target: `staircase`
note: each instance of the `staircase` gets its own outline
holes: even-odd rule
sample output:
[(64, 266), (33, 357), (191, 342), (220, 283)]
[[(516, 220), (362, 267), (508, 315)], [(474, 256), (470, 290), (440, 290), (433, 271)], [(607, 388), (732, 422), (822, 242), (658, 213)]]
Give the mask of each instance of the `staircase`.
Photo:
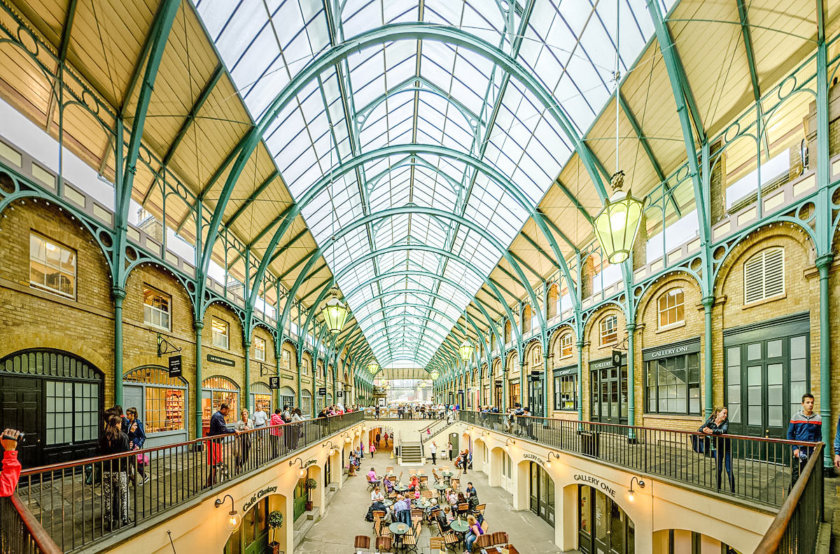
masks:
[(400, 447), (400, 464), (423, 464), (422, 449), (422, 445), (419, 443), (402, 443)]
[(424, 446), (446, 431), (452, 425), (458, 420), (455, 420), (451, 423), (447, 423), (447, 419), (441, 419), (436, 421), (427, 427), (420, 431), (420, 442)]

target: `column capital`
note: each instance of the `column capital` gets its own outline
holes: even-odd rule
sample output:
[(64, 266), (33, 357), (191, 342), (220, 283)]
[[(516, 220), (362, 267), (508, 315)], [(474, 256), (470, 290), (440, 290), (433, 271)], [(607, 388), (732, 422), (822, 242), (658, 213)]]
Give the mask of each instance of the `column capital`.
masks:
[(708, 295), (710, 296), (705, 296), (701, 299), (701, 303), (705, 309), (709, 309), (713, 306), (715, 301), (715, 297), (712, 295)]
[(120, 287), (113, 287), (112, 290), (112, 294), (115, 300), (123, 301), (126, 296), (126, 292), (124, 288)]
[(204, 327), (204, 322), (202, 321), (195, 321), (194, 324), (194, 329), (197, 331), (201, 331)]
[(830, 266), (833, 261), (834, 256), (831, 252), (818, 257), (815, 261), (815, 265), (818, 270), (824, 271)]

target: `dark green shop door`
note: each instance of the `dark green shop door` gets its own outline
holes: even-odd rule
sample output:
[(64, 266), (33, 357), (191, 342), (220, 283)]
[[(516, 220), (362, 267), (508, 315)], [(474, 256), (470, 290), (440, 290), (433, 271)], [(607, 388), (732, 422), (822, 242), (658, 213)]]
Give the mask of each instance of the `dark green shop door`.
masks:
[(224, 550), (224, 554), (262, 554), (268, 550), (269, 535), (268, 520), (268, 497), (260, 501), (244, 515), (241, 525), (236, 529), (227, 542)]

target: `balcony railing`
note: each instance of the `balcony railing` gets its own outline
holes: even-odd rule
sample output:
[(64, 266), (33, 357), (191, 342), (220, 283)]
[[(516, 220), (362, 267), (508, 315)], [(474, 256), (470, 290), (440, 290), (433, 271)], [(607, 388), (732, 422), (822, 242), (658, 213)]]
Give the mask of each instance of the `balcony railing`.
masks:
[(755, 552), (774, 553), (778, 552), (789, 553), (811, 553), (816, 551), (816, 543), (820, 524), (823, 520), (824, 505), (823, 500), (823, 473), (819, 466), (822, 458), (823, 445), (819, 444), (810, 457), (800, 476)]
[[(353, 413), (254, 430), (234, 435), (221, 435), (153, 448), (24, 470), (18, 488), (19, 501), (32, 515), (34, 525), (42, 527), (63, 552), (80, 550), (111, 536), (132, 529), (144, 521), (176, 508), (212, 490), (228, 486), (230, 481), (253, 474), (362, 421), (363, 412)], [(3, 531), (6, 526), (4, 510)]]
[[(678, 485), (724, 494), (727, 498), (762, 504), (774, 508), (780, 508), (787, 497), (791, 486), (793, 468), (800, 462), (791, 455), (795, 445), (816, 447), (822, 443), (796, 443), (792, 441), (732, 435), (714, 436), (683, 431), (589, 422), (518, 416), (512, 422), (508, 415), (460, 411), (460, 421), (510, 436), (515, 439), (531, 441), (570, 454), (586, 457), (598, 462), (668, 480)], [(822, 501), (822, 472), (817, 471), (814, 478), (820, 480), (818, 501)]]
[(62, 552), (52, 539), (16, 495), (0, 499), (0, 553), (5, 554), (34, 554), (38, 553), (57, 554)]

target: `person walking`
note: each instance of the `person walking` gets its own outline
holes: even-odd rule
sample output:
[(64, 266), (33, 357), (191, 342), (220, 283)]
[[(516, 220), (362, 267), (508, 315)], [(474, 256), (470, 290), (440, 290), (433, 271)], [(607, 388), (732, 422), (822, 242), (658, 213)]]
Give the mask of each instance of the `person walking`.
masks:
[(385, 432), (384, 435), (385, 447), (387, 448), (389, 445), (389, 436), (388, 432)]
[[(138, 417), (138, 412), (136, 407), (131, 407), (126, 412), (128, 423), (128, 435), (130, 442), (130, 447), (133, 451), (142, 449), (146, 439), (143, 423)], [(144, 470), (148, 462), (148, 455), (140, 453), (136, 458), (136, 471), (141, 477), (140, 485), (143, 485), (149, 481), (150, 477)]]
[(219, 437), (207, 441), (208, 453), (208, 465), (210, 469), (208, 475), (207, 481), (204, 488), (209, 488), (215, 483), (217, 471), (224, 471), (223, 446), (224, 435), (228, 435), (235, 432), (230, 431), (227, 426), (225, 419), (230, 409), (227, 404), (222, 403), (217, 411), (211, 417), (207, 437)]
[(430, 451), (433, 465), (436, 465), (436, 457), (437, 447), (435, 442), (433, 441), (430, 446)]
[(277, 408), (271, 418), (269, 424), (271, 427), (270, 431), (272, 450), (272, 458), (278, 457), (280, 448), (280, 437), (282, 432), (280, 426), (284, 424), (281, 414), (281, 410)]
[(728, 411), (726, 407), (721, 407), (716, 409), (700, 430), (705, 434), (713, 436), (715, 452), (717, 483), (717, 489), (721, 490), (721, 478), (724, 467), (728, 475), (730, 488), (731, 492), (735, 492), (735, 483), (732, 466), (731, 440), (722, 436), (728, 434)]
[(374, 454), (376, 450), (376, 448), (373, 442), (370, 442), (369, 445), (369, 451), (371, 459), (374, 457)]
[[(123, 526), (130, 523), (128, 516), (128, 458), (124, 456), (103, 463), (102, 476), (102, 495), (104, 503), (104, 523), (106, 530), (111, 530), (113, 525), (119, 520)], [(129, 452), (131, 448), (128, 435), (122, 431), (122, 416), (111, 413), (108, 418), (105, 429), (99, 440), (99, 455), (109, 455)]]
[[(814, 395), (807, 393), (801, 397), (801, 410), (791, 418), (787, 433), (787, 439), (794, 441), (820, 442), (822, 425), (821, 416), (813, 411), (814, 403)], [(791, 487), (795, 484), (813, 452), (815, 447), (808, 445), (793, 445), (792, 450), (794, 459), (791, 466), (792, 471), (791, 482)]]
[[(251, 445), (251, 433), (240, 434), (237, 438), (237, 448), (236, 467), (238, 473), (247, 462)], [(242, 409), (240, 413), (240, 418), (235, 425), (235, 430), (241, 433), (254, 429), (252, 421), (249, 418), (248, 409)]]

